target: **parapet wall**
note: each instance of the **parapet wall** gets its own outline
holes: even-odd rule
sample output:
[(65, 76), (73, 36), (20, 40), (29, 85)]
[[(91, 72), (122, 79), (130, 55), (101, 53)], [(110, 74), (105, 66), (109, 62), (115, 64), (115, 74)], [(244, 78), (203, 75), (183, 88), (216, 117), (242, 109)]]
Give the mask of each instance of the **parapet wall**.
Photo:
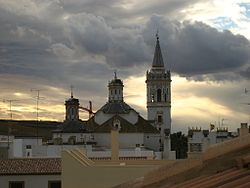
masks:
[(225, 154), (228, 153), (244, 148), (250, 146), (250, 134), (242, 136), (229, 140), (228, 140), (224, 142), (212, 145), (202, 154), (202, 159), (203, 161), (211, 159)]
[(182, 160), (178, 160), (174, 163), (161, 166), (161, 167), (146, 174), (144, 177), (143, 185), (145, 186), (148, 185), (165, 180), (175, 175), (179, 174), (188, 170), (193, 169), (197, 167), (201, 167), (204, 161), (211, 159), (213, 159), (219, 156), (245, 148), (250, 147), (250, 134), (242, 136), (227, 141), (210, 146), (204, 153), (197, 154), (197, 156), (192, 159)]

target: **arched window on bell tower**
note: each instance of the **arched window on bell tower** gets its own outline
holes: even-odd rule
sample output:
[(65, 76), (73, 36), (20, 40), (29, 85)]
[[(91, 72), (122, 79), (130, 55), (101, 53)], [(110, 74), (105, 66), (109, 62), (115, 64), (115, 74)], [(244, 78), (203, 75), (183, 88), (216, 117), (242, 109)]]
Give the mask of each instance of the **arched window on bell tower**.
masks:
[(161, 102), (161, 89), (157, 89), (157, 102)]

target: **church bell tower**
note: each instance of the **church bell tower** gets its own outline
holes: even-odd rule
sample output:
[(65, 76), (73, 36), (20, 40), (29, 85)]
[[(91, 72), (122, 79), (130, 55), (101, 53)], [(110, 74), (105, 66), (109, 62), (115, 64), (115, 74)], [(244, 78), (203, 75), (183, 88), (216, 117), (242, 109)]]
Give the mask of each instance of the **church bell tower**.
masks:
[(65, 101), (66, 115), (65, 120), (68, 121), (78, 121), (79, 119), (79, 100), (73, 97), (73, 88), (71, 85), (71, 97), (67, 100)]
[(154, 126), (160, 131), (160, 137), (159, 141), (160, 145), (160, 150), (163, 151), (163, 148), (167, 148), (164, 145), (165, 141), (164, 141), (167, 137), (169, 141), (167, 145), (169, 152), (170, 150), (170, 142), (171, 120), (171, 77), (170, 70), (166, 70), (164, 64), (160, 46), (159, 37), (157, 33), (156, 38), (156, 43), (153, 61), (151, 69), (146, 73), (147, 97), (147, 113), (148, 119), (152, 124)]

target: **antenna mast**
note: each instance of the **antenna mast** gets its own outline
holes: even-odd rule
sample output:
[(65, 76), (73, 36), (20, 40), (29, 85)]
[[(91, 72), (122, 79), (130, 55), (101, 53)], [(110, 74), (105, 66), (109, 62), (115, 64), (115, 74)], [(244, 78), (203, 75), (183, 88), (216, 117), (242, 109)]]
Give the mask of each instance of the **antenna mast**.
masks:
[(40, 92), (43, 90), (39, 89), (31, 89), (31, 92), (37, 92), (37, 96), (35, 97), (36, 99), (36, 111), (37, 125), (36, 133), (37, 141), (37, 145), (38, 143), (38, 135), (39, 137), (38, 132), (39, 116), (39, 100), (41, 99), (45, 99), (42, 97), (40, 97)]
[[(12, 102), (17, 101), (19, 100), (7, 99), (3, 99), (4, 104), (5, 103), (8, 102), (9, 104), (9, 111), (10, 119), (11, 121), (13, 116), (12, 113)], [(8, 121), (8, 132), (7, 130), (8, 137), (7, 135), (8, 139), (8, 150), (9, 148), (9, 143), (10, 129), (10, 125)]]

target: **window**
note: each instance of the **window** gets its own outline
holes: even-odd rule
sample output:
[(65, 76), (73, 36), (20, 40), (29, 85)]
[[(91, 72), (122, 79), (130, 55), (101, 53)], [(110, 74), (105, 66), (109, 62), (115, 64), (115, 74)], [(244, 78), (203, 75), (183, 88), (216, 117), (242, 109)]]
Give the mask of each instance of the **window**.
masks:
[(24, 188), (24, 181), (10, 181), (9, 184), (9, 188)]
[(48, 188), (61, 188), (61, 181), (49, 181), (48, 184)]
[(115, 94), (117, 94), (117, 90), (115, 88), (114, 92), (115, 90)]
[(190, 152), (201, 152), (202, 150), (202, 144), (200, 143), (191, 143), (190, 146)]
[(152, 93), (151, 98), (151, 102), (155, 102), (154, 95)]
[(157, 123), (162, 123), (163, 122), (162, 117), (161, 115), (158, 115), (157, 121), (159, 122)]
[(157, 89), (157, 102), (161, 102), (161, 89)]

